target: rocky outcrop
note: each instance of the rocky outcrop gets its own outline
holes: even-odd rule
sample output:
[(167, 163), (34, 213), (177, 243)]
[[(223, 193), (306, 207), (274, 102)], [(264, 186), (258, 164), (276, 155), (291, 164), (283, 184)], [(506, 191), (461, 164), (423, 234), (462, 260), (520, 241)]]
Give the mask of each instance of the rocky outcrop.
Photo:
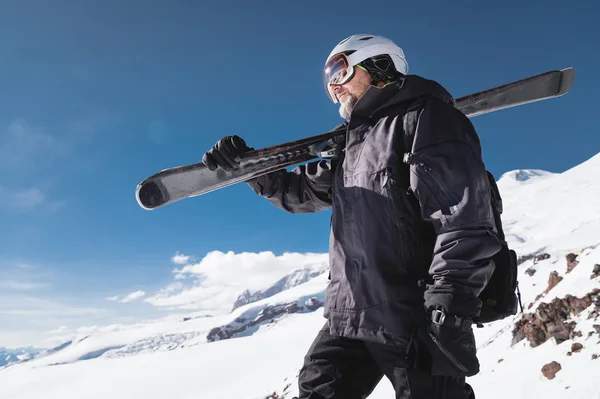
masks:
[(273, 393), (265, 397), (264, 399), (282, 399), (282, 398), (277, 392), (273, 392)]
[(576, 267), (579, 262), (577, 259), (578, 255), (577, 255), (573, 253), (570, 253), (566, 255), (567, 265), (567, 269), (566, 273), (568, 274), (569, 273)]
[(541, 261), (544, 260), (551, 258), (549, 257), (551, 256), (547, 253), (541, 253), (543, 254), (536, 255), (533, 259), (533, 263), (536, 264)]
[[(520, 258), (518, 262), (519, 263), (521, 263), (527, 260), (532, 259), (533, 259), (533, 264), (535, 265), (541, 261), (548, 259), (551, 257), (548, 253), (540, 253), (542, 254), (534, 255), (528, 255)], [(533, 276), (537, 271), (535, 268), (531, 267), (527, 269), (526, 268), (525, 273), (530, 276)]]
[(536, 273), (536, 269), (531, 268), (527, 268), (529, 269), (526, 269), (525, 273), (530, 276), (532, 276)]
[(547, 253), (543, 253), (539, 254), (530, 254), (522, 255), (518, 256), (517, 260), (517, 264), (520, 265), (520, 264), (529, 260), (533, 259), (533, 264), (536, 264), (541, 261), (550, 258), (550, 255)]
[(234, 303), (232, 310), (233, 311), (242, 306), (259, 301), (263, 299), (268, 298), (286, 290), (294, 287), (309, 281), (326, 272), (322, 269), (304, 268), (296, 270), (280, 279), (269, 288), (252, 293), (248, 290), (245, 290), (237, 299)]
[(296, 301), (288, 303), (267, 306), (260, 310), (255, 317), (240, 317), (236, 319), (231, 323), (226, 325), (214, 328), (208, 333), (207, 340), (210, 342), (232, 338), (235, 335), (246, 331), (251, 328), (267, 322), (272, 322), (277, 318), (284, 314), (288, 314), (304, 312), (311, 312), (324, 305), (320, 299), (312, 297), (302, 302)]
[(561, 365), (557, 362), (556, 361), (552, 361), (542, 367), (542, 373), (546, 378), (550, 380), (554, 379), (557, 373), (557, 372), (561, 370)]
[(559, 344), (576, 336), (581, 336), (580, 332), (575, 331), (576, 321), (567, 321), (573, 316), (579, 315), (584, 310), (593, 305), (596, 307), (590, 312), (590, 318), (597, 318), (600, 312), (600, 289), (596, 289), (581, 298), (568, 295), (563, 298), (557, 298), (549, 303), (541, 303), (534, 313), (525, 314), (522, 318), (515, 323), (512, 333), (513, 338), (512, 345), (517, 343), (526, 338), (532, 347), (537, 347), (552, 337)]
[(595, 264), (593, 270), (592, 275), (589, 277), (592, 279), (598, 277), (600, 277), (600, 264)]
[(548, 281), (548, 285), (544, 292), (536, 296), (535, 301), (537, 301), (541, 298), (545, 296), (546, 294), (563, 280), (563, 277), (559, 276), (558, 271), (554, 271), (550, 273)]
[(567, 356), (571, 356), (573, 353), (577, 353), (581, 351), (583, 349), (583, 345), (579, 343), (574, 343), (571, 345), (571, 349), (568, 353), (567, 351)]

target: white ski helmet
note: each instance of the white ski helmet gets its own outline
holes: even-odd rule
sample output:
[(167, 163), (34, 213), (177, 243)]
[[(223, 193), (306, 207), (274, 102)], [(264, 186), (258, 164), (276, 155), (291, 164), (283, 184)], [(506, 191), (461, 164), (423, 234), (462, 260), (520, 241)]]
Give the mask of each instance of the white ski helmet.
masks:
[[(392, 41), (384, 37), (380, 36), (365, 34), (355, 34), (339, 42), (329, 55), (325, 64), (323, 74), (323, 81), (326, 91), (330, 98), (334, 103), (338, 102), (336, 96), (330, 91), (330, 84), (342, 84), (350, 80), (354, 75), (354, 66), (366, 60), (379, 56), (389, 56), (393, 64), (394, 70), (389, 71), (378, 69), (377, 72), (381, 72), (385, 75), (393, 75), (399, 73), (406, 75), (408, 71), (408, 65), (403, 50)], [(388, 61), (386, 68), (391, 66)], [(374, 72), (372, 69), (368, 72)]]

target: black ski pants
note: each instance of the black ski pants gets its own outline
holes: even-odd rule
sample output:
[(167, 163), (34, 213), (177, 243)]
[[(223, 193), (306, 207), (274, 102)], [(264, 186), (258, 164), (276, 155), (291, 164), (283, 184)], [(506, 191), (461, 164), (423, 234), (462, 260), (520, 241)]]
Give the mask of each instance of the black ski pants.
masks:
[(466, 383), (464, 378), (442, 377), (432, 377), (419, 363), (405, 348), (330, 336), (327, 322), (313, 342), (304, 359), (304, 363), (299, 375), (299, 399), (363, 399), (369, 396), (384, 376), (389, 379), (396, 393), (396, 399), (474, 399), (475, 397), (470, 385)]

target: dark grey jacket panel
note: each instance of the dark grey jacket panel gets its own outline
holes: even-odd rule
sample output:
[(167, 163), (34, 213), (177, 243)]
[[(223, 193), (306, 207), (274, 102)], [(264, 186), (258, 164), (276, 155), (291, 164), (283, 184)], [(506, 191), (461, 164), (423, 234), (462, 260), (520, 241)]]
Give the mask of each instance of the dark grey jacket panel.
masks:
[[(479, 142), (471, 121), (451, 105), (452, 98), (438, 83), (415, 76), (410, 76), (398, 83), (379, 88), (371, 87), (356, 104), (348, 125), (344, 152), (334, 161), (316, 161), (297, 167), (291, 172), (281, 171), (260, 177), (249, 183), (253, 190), (280, 208), (293, 213), (315, 212), (332, 207), (329, 256), (331, 280), (327, 289), (325, 312), (332, 334), (386, 343), (405, 344), (425, 315), (425, 306), (441, 305), (458, 315), (473, 315), (479, 311), (478, 295), (491, 275), (494, 266), (487, 259), (501, 248), (495, 237), (495, 225), (489, 202), (489, 190)], [(424, 107), (417, 125), (410, 168), (402, 164), (404, 150), (402, 120), (407, 107), (422, 96), (435, 96)], [(420, 282), (426, 279), (433, 283), (426, 289)]]

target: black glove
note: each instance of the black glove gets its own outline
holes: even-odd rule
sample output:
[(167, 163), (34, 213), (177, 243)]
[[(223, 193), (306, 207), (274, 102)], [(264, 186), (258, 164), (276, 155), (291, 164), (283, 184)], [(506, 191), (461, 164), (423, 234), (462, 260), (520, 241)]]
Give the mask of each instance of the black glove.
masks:
[(431, 374), (435, 376), (448, 376), (461, 377), (472, 376), (478, 373), (480, 367), (477, 355), (475, 339), (472, 327), (472, 321), (449, 315), (441, 310), (429, 310), (430, 318), (418, 331), (417, 336), (419, 341), (428, 349), (429, 357), (428, 362)]
[(228, 172), (239, 167), (241, 158), (239, 156), (245, 152), (253, 150), (253, 148), (247, 146), (243, 139), (236, 135), (232, 136), (225, 136), (214, 145), (209, 151), (205, 153), (202, 159), (203, 163), (212, 171), (213, 171), (220, 167)]

